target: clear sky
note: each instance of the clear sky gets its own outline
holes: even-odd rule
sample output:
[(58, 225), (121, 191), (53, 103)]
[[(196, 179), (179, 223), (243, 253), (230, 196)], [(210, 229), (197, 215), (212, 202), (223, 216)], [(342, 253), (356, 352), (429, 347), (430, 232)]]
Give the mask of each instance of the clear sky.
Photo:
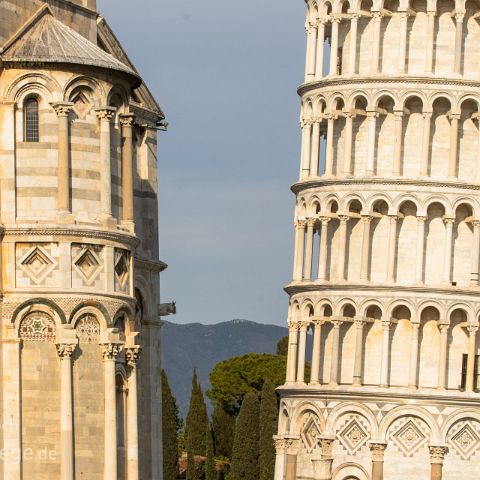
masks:
[(290, 281), (292, 272), (294, 195), (288, 189), (298, 176), (300, 139), (299, 118), (299, 99), (295, 91), (303, 78), (305, 41), (305, 3), (301, 0), (139, 0), (98, 0), (98, 6), (162, 107), (170, 124), (168, 133), (159, 133), (160, 258), (170, 266), (161, 276), (161, 302), (177, 300), (178, 315), (168, 319), (180, 323), (214, 323), (240, 318), (266, 323), (285, 324), (288, 298), (282, 287)]

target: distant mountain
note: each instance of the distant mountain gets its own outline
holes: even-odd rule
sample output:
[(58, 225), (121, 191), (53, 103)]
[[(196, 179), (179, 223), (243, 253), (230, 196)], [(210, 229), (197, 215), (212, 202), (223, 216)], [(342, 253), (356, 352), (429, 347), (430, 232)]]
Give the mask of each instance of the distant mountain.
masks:
[(275, 353), (278, 340), (288, 334), (288, 329), (280, 326), (261, 324), (245, 320), (234, 320), (212, 325), (205, 325), (198, 323), (181, 325), (166, 321), (162, 329), (162, 365), (167, 374), (170, 385), (178, 403), (181, 416), (186, 417), (190, 397), (192, 371), (195, 365), (204, 392), (209, 389), (208, 375), (216, 363), (229, 357), (242, 355), (248, 353)]

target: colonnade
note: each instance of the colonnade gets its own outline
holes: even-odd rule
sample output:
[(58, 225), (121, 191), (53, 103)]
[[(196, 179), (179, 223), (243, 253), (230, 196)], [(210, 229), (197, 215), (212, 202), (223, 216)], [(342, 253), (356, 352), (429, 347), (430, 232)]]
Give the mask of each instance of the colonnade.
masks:
[[(61, 102), (52, 104), (58, 118), (58, 177), (57, 206), (60, 220), (68, 222), (74, 222), (71, 210), (70, 173), (70, 164), (69, 145), (70, 141), (69, 116), (73, 109), (73, 103), (67, 102)], [(100, 211), (98, 216), (99, 220), (109, 225), (113, 225), (111, 177), (112, 168), (111, 161), (111, 122), (116, 113), (116, 107), (103, 107), (95, 110), (100, 126)], [(133, 144), (133, 127), (135, 118), (133, 114), (126, 114), (118, 116), (121, 125), (122, 147), (122, 221), (127, 224), (133, 224)]]
[[(317, 281), (347, 281), (346, 271), (347, 233), (347, 226), (349, 221), (361, 221), (363, 226), (359, 282), (369, 282), (369, 268), (371, 257), (371, 221), (383, 215), (375, 213), (365, 215), (352, 212), (341, 214), (331, 214), (299, 219), (295, 223), (295, 238), (293, 282), (313, 281), (314, 235), (319, 234), (319, 248), (317, 276)], [(388, 215), (390, 227), (387, 242), (386, 283), (392, 283), (396, 281), (395, 272), (398, 237), (397, 233), (399, 220), (401, 219), (400, 215)], [(415, 258), (415, 283), (424, 284), (425, 248), (425, 225), (427, 220), (427, 216), (417, 216), (417, 234)], [(444, 216), (443, 221), (445, 225), (445, 245), (443, 271), (443, 284), (452, 285), (453, 229), (455, 218)], [(480, 219), (472, 218), (469, 221), (473, 228), (473, 238), (471, 251), (470, 286), (479, 286), (480, 234)], [(329, 278), (327, 261), (329, 244), (328, 239), (328, 226), (331, 221), (337, 221), (339, 230), (336, 266), (337, 278)]]
[[(353, 75), (358, 73), (357, 62), (357, 54), (359, 45), (358, 32), (358, 20), (363, 17), (370, 18), (373, 24), (372, 57), (369, 74), (378, 74), (380, 65), (380, 48), (382, 25), (382, 18), (395, 14), (387, 10), (373, 10), (369, 12), (363, 10), (353, 11), (349, 9), (348, 13), (337, 13), (310, 21), (306, 23), (307, 43), (305, 81), (308, 82), (321, 80), (324, 75), (324, 48), (326, 26), (330, 23), (330, 59), (327, 71), (329, 76), (344, 75)], [(397, 73), (401, 75), (406, 73), (408, 24), (408, 17), (413, 13), (410, 9), (396, 11), (400, 18), (400, 25), (397, 52), (391, 52), (392, 55), (398, 55)], [(433, 74), (433, 69), (434, 46), (437, 10), (427, 10), (428, 24), (425, 41), (425, 74)], [(463, 34), (465, 10), (460, 10), (452, 13), (455, 20), (455, 33), (454, 74), (461, 76)], [(339, 43), (339, 27), (342, 22), (348, 22), (350, 30), (349, 60), (345, 68), (339, 69), (339, 51), (341, 47)]]
[[(112, 341), (108, 341), (100, 344), (102, 350), (104, 370), (104, 396), (105, 400), (104, 409), (104, 480), (117, 480), (117, 413), (116, 390), (116, 359), (123, 349), (129, 369), (128, 384), (127, 435), (127, 464), (128, 480), (139, 480), (138, 449), (137, 375), (136, 377), (137, 362), (141, 351), (140, 346), (130, 346), (125, 348), (123, 343)], [(75, 455), (73, 431), (73, 420), (74, 414), (72, 392), (72, 357), (78, 345), (78, 339), (72, 339), (68, 342), (63, 341), (56, 344), (61, 367), (61, 396), (60, 400), (61, 410), (60, 421), (61, 441), (60, 463), (61, 473), (60, 480), (74, 480), (74, 463)]]
[[(324, 113), (310, 119), (306, 119), (301, 121), (302, 139), (300, 181), (310, 177), (323, 176), (327, 177), (342, 176), (350, 177), (354, 174), (353, 155), (353, 119), (360, 114), (356, 109)], [(355, 172), (355, 175), (361, 175), (372, 176), (376, 175), (375, 169), (377, 128), (377, 119), (380, 114), (379, 108), (367, 109), (365, 113), (368, 124), (368, 134), (365, 170), (361, 172)], [(402, 153), (404, 146), (404, 137), (403, 133), (405, 110), (394, 110), (394, 135), (392, 139), (393, 153), (391, 160), (391, 175), (398, 177), (402, 175)], [(418, 167), (418, 177), (428, 177), (431, 160), (431, 149), (432, 111), (423, 111), (423, 137), (420, 148)], [(450, 127), (450, 146), (448, 160), (445, 170), (449, 179), (453, 180), (458, 177), (459, 131), (460, 113), (449, 113)], [(341, 117), (345, 118), (343, 149), (344, 154), (343, 163), (339, 162), (334, 173), (334, 140), (335, 122)], [(320, 172), (321, 139), (325, 135), (325, 172)], [(478, 125), (479, 145), (476, 162), (476, 178), (480, 180), (480, 124)], [(471, 119), (480, 123), (479, 115), (474, 114)], [(322, 125), (326, 122), (326, 135), (322, 131)]]
[[(307, 336), (309, 328), (313, 328), (313, 342), (309, 386), (317, 386), (321, 385), (320, 376), (321, 360), (330, 357), (330, 377), (328, 383), (329, 388), (339, 386), (340, 336), (340, 330), (343, 324), (355, 327), (355, 349), (352, 385), (358, 387), (363, 386), (362, 377), (365, 350), (364, 339), (364, 329), (369, 322), (374, 324), (375, 320), (363, 316), (347, 317), (335, 317), (331, 316), (290, 322), (289, 327), (289, 340), (286, 385), (306, 385), (305, 373)], [(389, 387), (389, 374), (391, 351), (391, 329), (397, 320), (393, 318), (382, 318), (381, 322), (383, 330), (382, 351), (380, 369), (380, 380), (378, 386), (385, 388)], [(445, 391), (447, 387), (446, 381), (448, 360), (448, 337), (450, 324), (439, 319), (438, 324), (440, 334), (437, 390)], [(415, 389), (419, 387), (418, 371), (419, 329), (421, 324), (420, 320), (411, 322), (410, 353), (405, 357), (410, 359), (409, 367), (409, 387)], [(465, 388), (465, 392), (473, 392), (475, 384), (475, 360), (478, 325), (469, 323), (466, 327), (468, 331), (468, 353)], [(321, 352), (321, 336), (324, 326), (332, 329), (331, 351), (327, 352)]]

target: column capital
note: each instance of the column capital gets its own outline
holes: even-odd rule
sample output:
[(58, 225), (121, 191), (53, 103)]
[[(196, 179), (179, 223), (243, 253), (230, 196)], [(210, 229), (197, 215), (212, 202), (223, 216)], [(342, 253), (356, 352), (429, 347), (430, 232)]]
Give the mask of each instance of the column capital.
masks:
[(345, 214), (342, 214), (338, 215), (338, 218), (341, 223), (346, 223), (350, 218), (350, 216)]
[(466, 326), (467, 330), (471, 335), (476, 334), (476, 333), (478, 330), (478, 325), (471, 324)]
[(465, 15), (465, 12), (459, 12), (454, 14), (456, 22), (461, 23), (463, 23)]
[(123, 344), (119, 343), (101, 343), (100, 345), (102, 353), (104, 360), (115, 360), (116, 358), (122, 350), (123, 348)]
[(332, 16), (330, 17), (330, 21), (333, 25), (335, 23), (339, 24), (341, 22), (342, 18), (343, 17), (337, 16)]
[(441, 333), (447, 333), (450, 327), (450, 324), (446, 323), (440, 323), (439, 322), (438, 327)]
[(407, 10), (403, 10), (398, 12), (399, 15), (401, 20), (407, 20), (410, 15), (410, 12)]
[(421, 223), (425, 223), (427, 221), (428, 217), (426, 216), (416, 216), (418, 222)]
[(445, 217), (444, 216), (443, 221), (445, 224), (445, 225), (450, 226), (455, 222), (455, 218), (453, 217)]
[(296, 321), (290, 321), (288, 324), (289, 330), (296, 331), (298, 331), (300, 328), (300, 322)]
[(427, 16), (430, 18), (435, 17), (437, 15), (437, 11), (435, 10), (427, 10)]
[(309, 227), (313, 227), (317, 221), (317, 218), (315, 217), (308, 217), (306, 220), (306, 225)]
[(353, 12), (349, 14), (349, 16), (350, 20), (357, 21), (361, 16), (362, 15), (358, 12)]
[(74, 353), (77, 346), (78, 342), (74, 343), (56, 343), (57, 354), (61, 360), (70, 359), (71, 359)]
[(373, 216), (366, 214), (368, 215), (363, 215), (362, 213), (361, 218), (362, 223), (371, 223), (372, 219), (373, 221)]
[(322, 17), (317, 19), (317, 25), (320, 26), (320, 25), (325, 26), (329, 21), (329, 19), (325, 17)]
[(360, 329), (364, 327), (365, 326), (367, 322), (364, 316), (355, 316), (354, 319), (354, 323), (356, 327)]
[(110, 121), (113, 117), (115, 114), (117, 109), (113, 107), (101, 107), (97, 109), (95, 109), (95, 113), (96, 113), (98, 119), (102, 120), (106, 120)]
[(335, 319), (331, 320), (331, 322), (333, 324), (333, 328), (338, 329), (340, 328), (343, 323), (343, 321), (339, 319)]
[(432, 464), (443, 464), (444, 457), (448, 450), (448, 446), (428, 446), (429, 450), (430, 458), (430, 460)]
[(327, 459), (325, 458), (330, 458), (332, 457), (333, 449), (333, 444), (335, 440), (335, 438), (334, 437), (324, 436), (319, 436), (318, 439), (322, 452), (322, 458)]
[(387, 445), (387, 443), (379, 442), (370, 442), (369, 445), (370, 450), (372, 453), (372, 461), (377, 462), (383, 462), (384, 460), (384, 453), (386, 449)]
[(457, 121), (459, 120), (461, 115), (459, 114), (461, 113), (450, 113), (446, 116), (451, 120), (457, 120)]
[(399, 219), (400, 218), (396, 215), (388, 215), (389, 220), (390, 224), (396, 224)]
[(307, 332), (305, 331), (307, 331), (310, 324), (310, 322), (305, 320), (302, 320), (298, 322), (300, 332), (301, 331)]
[(298, 451), (300, 444), (300, 437), (296, 435), (289, 435), (284, 437), (285, 446), (285, 450), (288, 454), (295, 455), (299, 452)]
[(52, 107), (57, 115), (57, 116), (62, 117), (67, 117), (69, 114), (73, 109), (73, 103), (69, 102), (56, 102), (51, 104)]
[(474, 228), (476, 228), (480, 227), (480, 219), (474, 218), (476, 219), (471, 220), (471, 222), (470, 222)]
[(405, 114), (404, 110), (402, 109), (400, 110), (394, 110), (394, 114), (395, 120), (399, 120), (402, 119)]
[(342, 110), (342, 113), (345, 118), (350, 119), (355, 118), (356, 116), (355, 112), (351, 110)]
[(418, 321), (411, 321), (411, 325), (412, 329), (418, 331), (420, 326), (420, 322)]
[(297, 219), (295, 222), (295, 228), (302, 229), (304, 229), (307, 223), (307, 220), (305, 219)]
[(390, 329), (392, 323), (390, 318), (386, 319), (383, 319), (381, 320), (382, 326), (384, 329)]
[(125, 114), (121, 114), (119, 117), (122, 127), (131, 127), (134, 125), (135, 119), (135, 115), (132, 113), (127, 113)]
[(424, 119), (430, 119), (432, 117), (433, 113), (434, 112), (429, 111), (425, 111), (421, 113), (423, 114), (422, 115)]
[(376, 110), (367, 110), (366, 113), (367, 118), (370, 120), (376, 119), (379, 115), (378, 111)]
[(274, 443), (276, 452), (277, 454), (281, 454), (285, 452), (286, 448), (286, 442), (283, 436), (275, 435), (274, 434), (273, 439)]
[(125, 350), (125, 356), (128, 366), (132, 368), (135, 367), (141, 354), (142, 348), (139, 346), (135, 346), (131, 347), (126, 347)]
[(372, 16), (372, 19), (375, 21), (380, 21), (384, 14), (382, 11), (373, 11), (371, 12)]
[(326, 225), (331, 221), (331, 217), (323, 216), (319, 216), (318, 219), (322, 224), (323, 225), (321, 226)]

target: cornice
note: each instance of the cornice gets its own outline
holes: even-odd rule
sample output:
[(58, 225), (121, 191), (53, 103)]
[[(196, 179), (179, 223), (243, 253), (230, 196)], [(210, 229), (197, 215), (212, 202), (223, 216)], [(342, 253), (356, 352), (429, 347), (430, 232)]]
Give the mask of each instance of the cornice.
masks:
[(374, 84), (408, 84), (417, 85), (421, 84), (428, 85), (454, 86), (480, 88), (480, 81), (458, 78), (430, 76), (390, 76), (384, 74), (377, 76), (366, 76), (344, 77), (326, 78), (321, 80), (310, 82), (300, 85), (297, 89), (297, 93), (301, 96), (310, 91), (322, 88), (340, 86)]
[(319, 188), (328, 186), (351, 185), (366, 185), (401, 186), (427, 187), (442, 188), (455, 188), (463, 190), (467, 190), (480, 191), (480, 184), (475, 184), (457, 181), (449, 181), (447, 180), (437, 181), (429, 179), (409, 179), (367, 178), (324, 179), (320, 176), (315, 179), (311, 179), (304, 181), (294, 183), (290, 188), (293, 193), (297, 194), (313, 188)]
[(74, 228), (65, 228), (50, 226), (42, 226), (40, 227), (3, 227), (2, 232), (4, 237), (28, 236), (73, 237), (83, 237), (109, 241), (125, 244), (133, 248), (137, 247), (140, 242), (137, 236), (124, 232), (112, 231), (96, 229)]
[(335, 400), (346, 401), (395, 401), (402, 404), (411, 404), (414, 399), (415, 405), (422, 405), (443, 404), (461, 406), (480, 406), (480, 394), (476, 393), (456, 392), (441, 392), (434, 390), (415, 390), (406, 388), (358, 387), (352, 387), (340, 386), (335, 389), (328, 386), (319, 386), (309, 387), (304, 385), (300, 386), (290, 386), (284, 385), (277, 389), (283, 398), (303, 398), (308, 397), (309, 400), (327, 400), (331, 401)]
[(134, 257), (135, 266), (141, 269), (156, 272), (158, 273), (163, 271), (168, 268), (167, 264), (159, 260), (151, 260), (138, 258)]
[(447, 287), (443, 285), (432, 286), (418, 285), (410, 285), (408, 286), (396, 284), (387, 285), (371, 283), (372, 284), (365, 284), (349, 282), (343, 283), (337, 283), (333, 282), (320, 284), (311, 282), (299, 282), (295, 283), (291, 283), (284, 287), (284, 291), (290, 295), (313, 292), (354, 291), (379, 293), (390, 292), (394, 295), (400, 292), (406, 292), (421, 293), (435, 295), (457, 296), (462, 295), (473, 296), (478, 298), (480, 294), (480, 287), (472, 287), (468, 289), (456, 286)]

